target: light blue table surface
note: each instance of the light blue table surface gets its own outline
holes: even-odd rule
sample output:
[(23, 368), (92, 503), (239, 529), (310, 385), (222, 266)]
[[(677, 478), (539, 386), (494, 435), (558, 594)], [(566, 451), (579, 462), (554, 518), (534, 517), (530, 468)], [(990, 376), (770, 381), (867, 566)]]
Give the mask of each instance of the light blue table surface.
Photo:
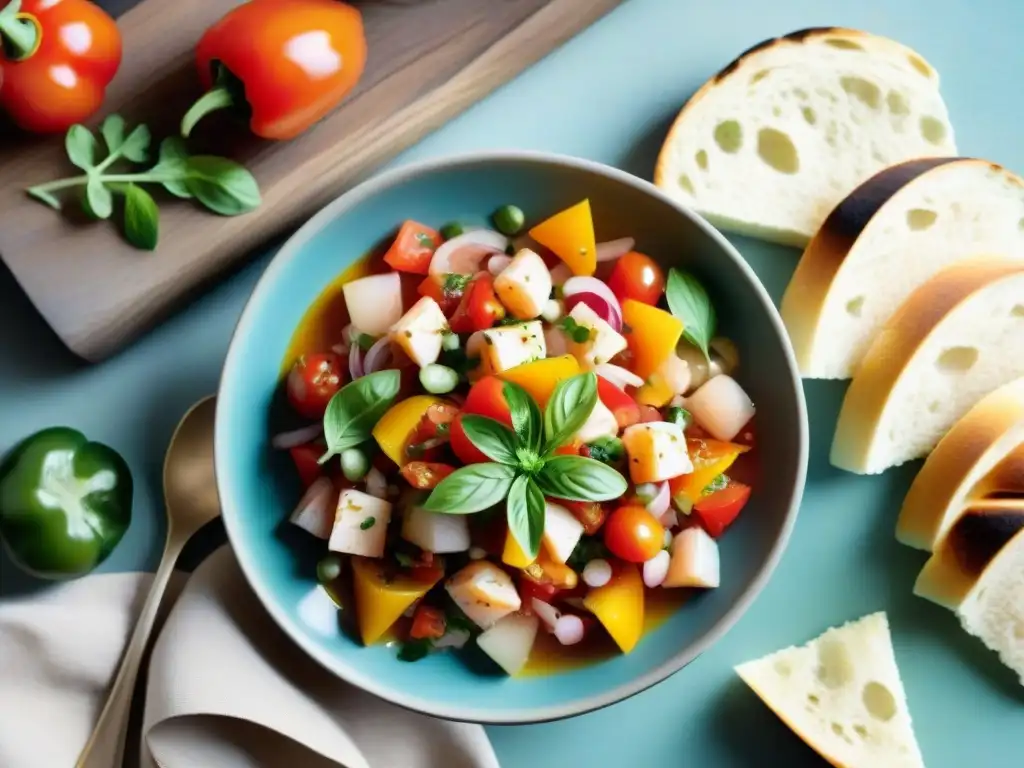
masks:
[[(1010, 768), (1024, 765), (1024, 691), (993, 657), (960, 631), (951, 615), (909, 593), (924, 557), (895, 543), (892, 532), (897, 509), (914, 467), (870, 479), (843, 474), (827, 466), (827, 451), (844, 384), (806, 382), (813, 441), (807, 491), (791, 546), (769, 585), (748, 613), (716, 647), (665, 683), (620, 705), (566, 722), (489, 730), (503, 768), (807, 766), (822, 765), (732, 674), (732, 665), (814, 636), (827, 627), (878, 610), (889, 611), (898, 657), (926, 763), (933, 768)], [(629, 0), (597, 25), (396, 161), (401, 162), (478, 148), (511, 147), (551, 150), (603, 161), (650, 179), (657, 149), (674, 114), (696, 87), (737, 53), (761, 39), (812, 25), (845, 25), (892, 36), (918, 49), (939, 69), (961, 151), (1024, 171), (1024, 88), (1024, 0), (863, 0), (854, 4), (832, 0)], [(251, 289), (270, 256), (269, 252), (117, 358), (95, 368), (79, 364), (37, 317), (7, 272), (0, 267), (0, 451), (34, 430), (57, 423), (71, 424), (123, 451), (137, 475), (136, 510), (132, 527), (103, 570), (153, 568), (163, 535), (160, 475), (163, 452), (175, 424), (191, 402), (214, 391), (232, 328)], [(735, 237), (734, 241), (778, 300), (799, 254)], [(0, 595), (37, 589), (0, 556)]]

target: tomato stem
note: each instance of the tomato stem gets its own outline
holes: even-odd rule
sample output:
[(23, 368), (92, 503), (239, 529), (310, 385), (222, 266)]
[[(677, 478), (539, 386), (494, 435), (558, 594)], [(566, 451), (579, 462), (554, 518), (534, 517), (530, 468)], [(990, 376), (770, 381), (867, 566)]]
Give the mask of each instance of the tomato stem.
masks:
[(0, 49), (9, 60), (16, 62), (25, 60), (31, 57), (38, 48), (41, 36), (41, 29), (35, 17), (29, 14), (20, 13), (21, 0), (13, 0), (0, 11)]
[(197, 100), (182, 119), (181, 128), (181, 135), (187, 138), (200, 120), (212, 112), (235, 106), (235, 100), (230, 88), (218, 84)]

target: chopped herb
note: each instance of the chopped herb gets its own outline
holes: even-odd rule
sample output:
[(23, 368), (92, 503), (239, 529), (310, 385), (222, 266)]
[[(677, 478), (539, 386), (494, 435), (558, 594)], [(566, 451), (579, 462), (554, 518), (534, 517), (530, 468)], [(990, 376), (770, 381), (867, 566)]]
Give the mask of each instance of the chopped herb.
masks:
[(361, 530), (367, 530), (371, 528), (375, 525), (376, 521), (375, 517), (371, 516), (363, 520), (359, 526)]
[(497, 325), (500, 327), (504, 327), (516, 325), (522, 322), (517, 318), (510, 316), (506, 316), (499, 321)]
[(400, 550), (396, 550), (394, 553), (396, 559), (400, 566), (407, 568), (413, 568), (417, 563), (417, 559), (411, 555)]
[(436, 247), (433, 238), (425, 232), (417, 232), (415, 236), (418, 243), (421, 247), (433, 249)]
[(365, 352), (369, 350), (376, 343), (376, 339), (371, 335), (364, 333), (360, 333), (356, 340), (357, 345)]
[(668, 409), (666, 413), (666, 421), (680, 426), (684, 431), (692, 425), (693, 421), (692, 415), (687, 409), (677, 406), (673, 406)]
[(426, 657), (433, 648), (433, 641), (427, 637), (420, 639), (413, 639), (406, 641), (402, 644), (397, 656), (399, 660), (407, 662), (413, 662), (418, 661)]
[(618, 437), (610, 436), (603, 436), (587, 444), (590, 458), (591, 458), (611, 466), (615, 466), (621, 463), (625, 456), (625, 451), (623, 443)]
[(707, 496), (726, 488), (729, 482), (729, 479), (727, 475), (723, 473), (714, 478), (701, 492), (701, 496)]
[(453, 273), (448, 273), (443, 277), (442, 291), (446, 298), (456, 298), (461, 296), (471, 279), (471, 275), (465, 275)]

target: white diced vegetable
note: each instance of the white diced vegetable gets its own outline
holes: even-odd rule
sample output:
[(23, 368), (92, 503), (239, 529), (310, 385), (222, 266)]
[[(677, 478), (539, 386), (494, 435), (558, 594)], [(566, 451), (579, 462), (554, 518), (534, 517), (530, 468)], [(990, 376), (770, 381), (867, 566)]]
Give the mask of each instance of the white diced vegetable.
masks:
[(539, 621), (536, 616), (516, 613), (507, 616), (479, 636), (476, 641), (479, 647), (510, 675), (514, 675), (522, 670), (529, 658), (537, 633)]
[(499, 373), (522, 364), (546, 357), (546, 347), (542, 324), (540, 321), (529, 321), (524, 323), (491, 329), (483, 332), (484, 340), (483, 354), (491, 372)]
[(383, 273), (358, 279), (344, 284), (342, 289), (352, 324), (362, 332), (375, 336), (383, 335), (401, 318), (403, 310), (401, 282), (398, 272)]
[(613, 413), (598, 399), (590, 415), (574, 436), (575, 439), (585, 443), (591, 442), (601, 437), (617, 435), (619, 429), (617, 420)]
[(406, 509), (403, 520), (401, 534), (404, 539), (427, 551), (438, 554), (462, 552), (469, 550), (471, 544), (467, 518), (463, 515), (454, 515), (431, 512), (419, 507)]
[(678, 533), (673, 541), (668, 573), (662, 583), (662, 587), (690, 587), (717, 588), (720, 583), (720, 557), (717, 542), (700, 527), (690, 527)]
[(333, 483), (327, 477), (319, 477), (305, 492), (289, 519), (294, 524), (321, 539), (326, 540), (330, 538), (334, 518), (333, 511), (334, 489)]
[(531, 599), (530, 606), (534, 614), (538, 616), (548, 632), (553, 632), (561, 614), (554, 606), (535, 597)]
[(545, 502), (545, 521), (542, 542), (549, 555), (559, 563), (565, 563), (578, 543), (584, 531), (584, 527), (571, 512), (564, 507), (550, 502)]
[(574, 645), (582, 641), (585, 635), (585, 628), (581, 618), (572, 614), (566, 614), (559, 617), (554, 629), (554, 633), (559, 642), (564, 646)]
[(387, 528), (390, 521), (392, 506), (390, 502), (354, 489), (345, 489), (340, 494), (329, 544), (331, 551), (376, 558), (382, 557), (384, 553)]
[(455, 574), (446, 584), (446, 591), (472, 622), (485, 629), (521, 608), (521, 599), (509, 575), (495, 564), (487, 561), (473, 561)]
[(629, 465), (631, 477), (634, 483), (657, 483), (694, 471), (687, 449), (687, 444), (681, 427), (673, 423), (665, 422), (640, 423), (629, 427), (624, 431), (622, 439), (629, 458)]
[(611, 564), (606, 560), (602, 558), (596, 558), (587, 562), (583, 570), (582, 575), (585, 584), (592, 588), (597, 588), (605, 585), (610, 581), (613, 574)]
[(665, 550), (661, 550), (652, 558), (643, 564), (642, 574), (644, 583), (648, 588), (654, 588), (660, 586), (666, 579), (670, 564), (670, 556), (669, 552)]
[(696, 421), (714, 437), (719, 440), (730, 441), (739, 433), (755, 414), (755, 408), (749, 397), (739, 384), (731, 376), (719, 375), (709, 380), (687, 398), (687, 406)]
[(501, 302), (514, 317), (521, 319), (533, 319), (540, 315), (550, 296), (552, 285), (550, 273), (542, 258), (532, 250), (525, 248), (518, 251), (506, 268), (494, 280), (494, 289)]
[(403, 349), (409, 358), (422, 368), (437, 361), (441, 352), (444, 332), (448, 329), (447, 319), (436, 301), (429, 297), (423, 297), (396, 323), (392, 326), (390, 335), (392, 342)]
[(600, 364), (608, 363), (613, 357), (627, 348), (627, 340), (585, 303), (579, 302), (568, 315), (579, 325), (591, 331), (589, 340), (582, 343), (571, 342), (570, 350), (584, 368), (590, 369)]

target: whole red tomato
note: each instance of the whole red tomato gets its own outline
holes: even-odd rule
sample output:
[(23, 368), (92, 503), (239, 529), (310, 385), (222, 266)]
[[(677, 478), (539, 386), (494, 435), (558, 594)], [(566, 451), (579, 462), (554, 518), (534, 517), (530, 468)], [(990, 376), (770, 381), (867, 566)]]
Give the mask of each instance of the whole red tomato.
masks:
[(609, 517), (603, 528), (603, 537), (605, 544), (613, 554), (626, 561), (636, 563), (643, 563), (655, 556), (664, 547), (664, 527), (646, 508), (636, 505), (628, 505), (617, 508)]
[(639, 252), (629, 252), (619, 258), (608, 281), (608, 286), (621, 302), (631, 299), (650, 305), (656, 305), (664, 290), (665, 284), (664, 274), (661, 268), (653, 259)]

